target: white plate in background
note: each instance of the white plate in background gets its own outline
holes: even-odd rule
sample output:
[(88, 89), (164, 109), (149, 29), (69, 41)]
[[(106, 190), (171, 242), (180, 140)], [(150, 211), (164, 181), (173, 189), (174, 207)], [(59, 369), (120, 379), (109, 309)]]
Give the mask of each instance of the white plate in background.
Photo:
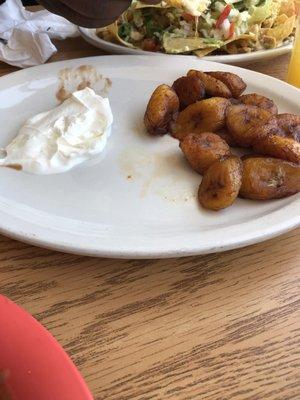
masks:
[[(292, 50), (292, 43), (288, 43), (276, 48), (265, 50), (260, 50), (249, 53), (236, 54), (214, 55), (205, 56), (202, 59), (206, 61), (211, 61), (229, 64), (251, 62), (273, 58), (288, 53)], [(114, 54), (131, 55), (156, 55), (170, 56), (174, 57), (174, 55), (144, 51), (140, 49), (129, 48), (120, 44), (116, 44), (102, 39), (96, 34), (96, 29), (91, 29), (80, 27), (78, 27), (80, 34), (86, 41), (108, 53)], [(193, 58), (197, 58), (195, 55), (183, 55), (183, 57)]]
[(248, 84), (247, 92), (257, 92), (273, 98), (279, 107), (280, 112), (300, 113), (300, 90), (273, 78), (247, 70), (187, 57), (117, 56), (103, 56), (53, 63), (16, 72), (0, 78), (0, 148), (7, 145), (27, 118), (55, 106), (59, 71), (65, 68), (91, 65), (112, 81), (109, 96), (115, 120), (107, 147), (99, 162), (82, 165), (64, 174), (46, 176), (32, 175), (0, 167), (0, 232), (10, 236), (34, 244), (58, 250), (87, 255), (130, 258), (149, 258), (172, 257), (216, 252), (240, 247), (265, 240), (299, 226), (300, 222), (300, 194), (285, 199), (266, 202), (257, 202), (238, 199), (232, 207), (220, 212), (211, 212), (199, 207), (196, 196), (201, 177), (188, 167), (178, 147), (178, 141), (168, 136), (153, 138), (145, 133), (142, 121), (145, 108), (151, 93), (158, 84), (172, 82), (191, 68), (206, 70), (223, 70), (239, 74)]

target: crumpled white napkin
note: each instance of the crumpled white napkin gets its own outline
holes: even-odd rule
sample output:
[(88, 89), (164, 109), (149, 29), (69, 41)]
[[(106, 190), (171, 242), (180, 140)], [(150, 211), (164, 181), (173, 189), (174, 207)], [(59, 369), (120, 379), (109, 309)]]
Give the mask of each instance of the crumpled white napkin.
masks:
[(56, 47), (51, 42), (50, 38), (61, 39), (77, 36), (78, 32), (76, 26), (65, 19), (49, 12), (45, 10), (34, 12), (26, 11), (20, 0), (6, 0), (6, 2), (0, 6), (0, 60), (12, 65), (23, 68), (41, 64), (47, 61), (53, 53), (57, 51)]

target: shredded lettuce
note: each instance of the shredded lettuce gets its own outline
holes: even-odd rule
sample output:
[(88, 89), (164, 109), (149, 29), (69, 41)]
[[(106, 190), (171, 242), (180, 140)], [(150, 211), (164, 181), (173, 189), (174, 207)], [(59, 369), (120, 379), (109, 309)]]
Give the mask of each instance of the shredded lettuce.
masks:
[(125, 22), (123, 22), (119, 27), (118, 33), (121, 38), (125, 40), (128, 40), (130, 37), (132, 29), (132, 27), (129, 23)]
[(251, 25), (265, 21), (266, 19), (272, 15), (272, 8), (273, 0), (264, 0), (262, 4), (260, 2), (258, 6), (252, 6), (249, 11), (251, 16), (249, 22), (250, 26)]

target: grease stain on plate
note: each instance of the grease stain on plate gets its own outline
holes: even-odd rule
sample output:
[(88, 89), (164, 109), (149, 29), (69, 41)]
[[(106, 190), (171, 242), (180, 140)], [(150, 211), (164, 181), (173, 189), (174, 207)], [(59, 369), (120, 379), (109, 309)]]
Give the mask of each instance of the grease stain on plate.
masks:
[(178, 150), (167, 154), (159, 153), (149, 153), (142, 147), (135, 147), (137, 148), (126, 149), (119, 154), (118, 161), (119, 167), (124, 178), (131, 184), (136, 183), (139, 188), (139, 197), (144, 198), (151, 193), (153, 193), (165, 201), (176, 203), (186, 203), (192, 200), (194, 201), (201, 178), (198, 174), (191, 170), (186, 163), (182, 155)]
[(84, 89), (84, 88), (88, 87), (92, 88), (95, 92), (103, 97), (107, 97), (109, 92), (110, 87), (112, 86), (112, 82), (109, 78), (105, 77), (97, 71), (97, 69), (89, 65), (82, 65), (76, 68), (66, 68), (59, 71), (58, 80), (59, 78), (59, 85), (58, 89), (56, 93), (56, 97), (59, 102), (63, 102), (71, 96), (73, 92)]

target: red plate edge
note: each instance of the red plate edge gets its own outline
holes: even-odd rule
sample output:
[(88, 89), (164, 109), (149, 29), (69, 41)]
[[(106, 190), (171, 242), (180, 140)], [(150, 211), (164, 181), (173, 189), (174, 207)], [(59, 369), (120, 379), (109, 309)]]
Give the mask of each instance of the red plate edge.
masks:
[[(0, 370), (4, 370), (7, 377), (5, 381), (12, 400), (94, 400), (82, 377), (69, 357), (50, 333), (36, 320), (28, 313), (9, 299), (4, 296), (0, 295)], [(1, 389), (1, 378), (0, 380), (0, 391)]]

